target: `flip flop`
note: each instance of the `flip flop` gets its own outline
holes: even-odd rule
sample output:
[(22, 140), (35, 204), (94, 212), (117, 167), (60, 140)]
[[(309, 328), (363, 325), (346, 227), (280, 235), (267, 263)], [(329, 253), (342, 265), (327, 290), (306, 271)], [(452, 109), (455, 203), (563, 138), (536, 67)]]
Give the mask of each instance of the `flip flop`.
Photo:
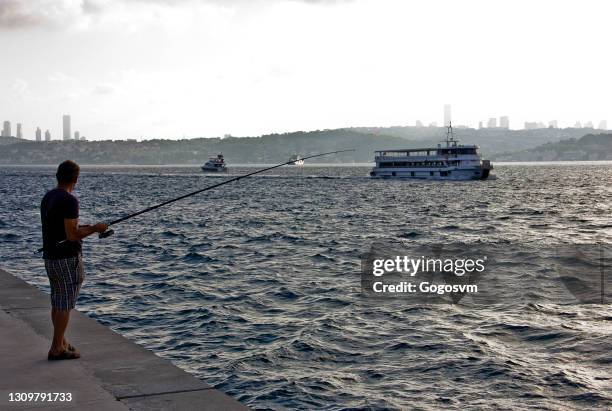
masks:
[(48, 356), (48, 360), (50, 361), (63, 360), (69, 360), (76, 359), (80, 358), (80, 354), (78, 352), (65, 350), (59, 354), (54, 355), (54, 354), (49, 353)]

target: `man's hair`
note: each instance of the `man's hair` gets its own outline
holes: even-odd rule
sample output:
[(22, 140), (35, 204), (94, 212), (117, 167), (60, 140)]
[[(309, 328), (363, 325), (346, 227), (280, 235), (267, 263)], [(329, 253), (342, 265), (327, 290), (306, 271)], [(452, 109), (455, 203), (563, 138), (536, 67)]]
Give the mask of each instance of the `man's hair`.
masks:
[(58, 183), (64, 183), (66, 184), (76, 182), (80, 171), (80, 167), (74, 162), (70, 160), (66, 160), (59, 165), (56, 174), (56, 176)]

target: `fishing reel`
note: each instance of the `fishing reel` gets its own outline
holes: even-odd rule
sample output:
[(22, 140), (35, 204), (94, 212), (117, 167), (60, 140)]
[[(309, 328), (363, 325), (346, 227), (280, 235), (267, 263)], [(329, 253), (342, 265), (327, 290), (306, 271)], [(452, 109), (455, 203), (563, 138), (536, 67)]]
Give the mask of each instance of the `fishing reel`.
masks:
[(114, 234), (114, 230), (110, 229), (107, 229), (105, 232), (101, 233), (99, 233), (99, 238), (101, 239), (106, 238)]

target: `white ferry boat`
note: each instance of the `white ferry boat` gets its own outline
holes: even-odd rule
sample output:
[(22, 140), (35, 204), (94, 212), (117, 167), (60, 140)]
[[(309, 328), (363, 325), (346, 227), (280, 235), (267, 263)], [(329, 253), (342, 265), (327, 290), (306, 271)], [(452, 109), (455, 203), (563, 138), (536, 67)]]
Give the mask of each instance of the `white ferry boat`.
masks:
[(451, 125), (449, 125), (444, 146), (439, 143), (437, 148), (424, 148), (393, 150), (383, 150), (375, 152), (375, 166), (369, 175), (373, 178), (405, 178), (443, 180), (476, 180), (488, 178), (493, 167), (489, 160), (483, 160), (479, 152), (479, 147), (475, 145), (459, 145), (454, 136)]
[(227, 172), (227, 168), (224, 159), (223, 154), (218, 154), (217, 157), (210, 157), (208, 161), (200, 168), (206, 172)]
[(292, 161), (292, 163), (287, 164), (290, 165), (304, 165), (304, 160), (298, 155), (294, 155), (290, 157), (289, 161)]

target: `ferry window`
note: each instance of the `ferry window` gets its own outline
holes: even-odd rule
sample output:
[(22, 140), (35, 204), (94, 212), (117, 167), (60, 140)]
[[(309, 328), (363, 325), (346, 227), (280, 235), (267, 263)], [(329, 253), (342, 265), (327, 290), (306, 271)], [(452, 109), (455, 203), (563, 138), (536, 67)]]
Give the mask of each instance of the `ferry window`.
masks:
[(411, 176), (414, 177), (415, 173), (413, 172), (415, 171), (411, 172)]
[(473, 148), (461, 148), (458, 150), (459, 154), (476, 154), (476, 150)]
[(430, 176), (433, 176), (434, 174), (434, 172), (432, 171), (430, 171)]

